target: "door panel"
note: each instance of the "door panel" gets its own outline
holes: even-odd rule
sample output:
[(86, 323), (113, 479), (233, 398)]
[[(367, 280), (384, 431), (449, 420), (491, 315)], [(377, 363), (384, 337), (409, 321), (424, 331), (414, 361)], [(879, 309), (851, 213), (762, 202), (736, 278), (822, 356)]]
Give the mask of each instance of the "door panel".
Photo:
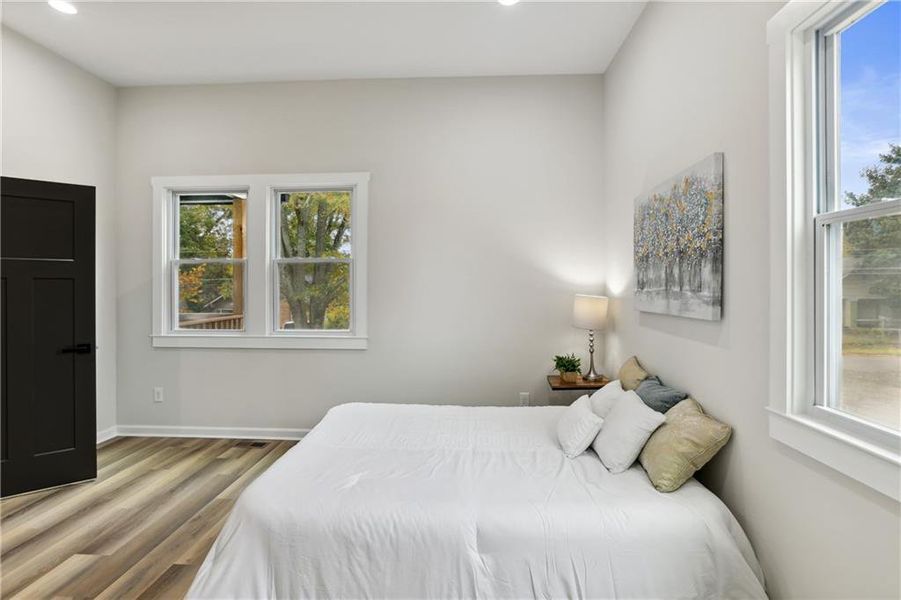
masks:
[(9, 423), (7, 404), (8, 393), (7, 360), (8, 355), (7, 314), (7, 280), (5, 276), (0, 276), (0, 422), (0, 458), (0, 466), (2, 461), (6, 461), (9, 453), (8, 449), (9, 439), (7, 427)]
[(2, 350), (3, 452), (0, 468), (0, 493), (4, 496), (96, 477), (96, 453), (94, 271), (94, 187), (5, 178), (0, 183), (0, 239), (4, 240), (2, 247)]
[[(31, 258), (70, 259), (74, 258), (75, 233), (74, 228), (76, 206), (71, 202), (45, 198), (21, 197), (6, 195), (3, 200), (4, 235), (0, 240), (0, 254), (6, 258)], [(41, 234), (35, 235), (38, 230)]]
[[(39, 415), (53, 415), (53, 418), (34, 419), (34, 452), (37, 455), (75, 448), (75, 353), (63, 353), (61, 349), (73, 346), (75, 342), (74, 318), (73, 311), (75, 305), (74, 280), (68, 279), (35, 278), (33, 282), (34, 330), (34, 370), (32, 374), (32, 383), (34, 390), (33, 404), (35, 413)], [(54, 375), (46, 378), (45, 373)]]

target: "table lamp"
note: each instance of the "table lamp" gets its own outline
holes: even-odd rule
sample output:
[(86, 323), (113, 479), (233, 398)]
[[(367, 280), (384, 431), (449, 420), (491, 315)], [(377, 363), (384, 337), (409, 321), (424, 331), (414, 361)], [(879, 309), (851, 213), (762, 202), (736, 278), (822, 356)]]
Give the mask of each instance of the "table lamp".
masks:
[(597, 381), (603, 377), (595, 369), (593, 356), (594, 350), (594, 332), (603, 328), (605, 324), (608, 304), (608, 297), (576, 294), (573, 307), (573, 327), (589, 330), (589, 349), (590, 359), (588, 372), (583, 375), (583, 379), (587, 381)]

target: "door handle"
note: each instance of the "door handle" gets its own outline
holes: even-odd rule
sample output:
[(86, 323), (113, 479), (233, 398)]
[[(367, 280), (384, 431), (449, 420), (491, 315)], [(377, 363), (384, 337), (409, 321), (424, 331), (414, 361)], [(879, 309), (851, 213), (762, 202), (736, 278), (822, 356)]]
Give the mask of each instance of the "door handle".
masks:
[(81, 343), (73, 346), (69, 346), (61, 348), (60, 352), (64, 354), (68, 353), (81, 354), (89, 354), (92, 350), (92, 344), (88, 343)]

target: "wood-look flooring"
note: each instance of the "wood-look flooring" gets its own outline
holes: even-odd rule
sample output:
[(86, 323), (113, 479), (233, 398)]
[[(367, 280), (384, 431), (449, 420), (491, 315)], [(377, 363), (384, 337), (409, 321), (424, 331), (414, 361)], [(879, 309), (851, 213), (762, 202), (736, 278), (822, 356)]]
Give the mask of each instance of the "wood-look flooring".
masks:
[(119, 437), (98, 447), (98, 476), (96, 481), (37, 492), (0, 501), (0, 597), (5, 598), (182, 598), (241, 491), (296, 442), (292, 441), (271, 441)]

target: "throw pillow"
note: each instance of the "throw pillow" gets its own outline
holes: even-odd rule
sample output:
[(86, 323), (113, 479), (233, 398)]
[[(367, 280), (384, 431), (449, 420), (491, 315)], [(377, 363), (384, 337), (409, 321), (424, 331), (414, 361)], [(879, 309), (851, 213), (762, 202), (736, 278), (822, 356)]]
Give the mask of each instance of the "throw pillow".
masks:
[(609, 412), (617, 400), (625, 393), (619, 380), (616, 380), (609, 383), (592, 394), (590, 398), (591, 407), (595, 414), (603, 419), (606, 418)]
[(662, 384), (658, 376), (649, 376), (638, 385), (635, 391), (649, 407), (661, 413), (665, 413), (671, 408), (686, 398), (688, 394)]
[(639, 396), (633, 391), (627, 391), (617, 400), (608, 414), (599, 433), (591, 445), (611, 474), (623, 472), (633, 464), (650, 436), (665, 420), (664, 415), (653, 410), (643, 403)]
[(637, 388), (640, 382), (650, 375), (643, 369), (635, 356), (633, 356), (624, 363), (619, 371), (619, 379), (624, 390), (633, 390)]
[(567, 408), (561, 416), (557, 425), (557, 433), (559, 442), (567, 458), (574, 458), (582, 453), (589, 447), (601, 428), (603, 420), (592, 411), (588, 395), (583, 395)]
[(640, 455), (640, 461), (655, 488), (662, 492), (670, 492), (677, 489), (712, 458), (728, 442), (732, 431), (731, 427), (706, 415), (695, 400), (689, 398), (680, 402), (666, 413), (666, 422), (651, 436)]

